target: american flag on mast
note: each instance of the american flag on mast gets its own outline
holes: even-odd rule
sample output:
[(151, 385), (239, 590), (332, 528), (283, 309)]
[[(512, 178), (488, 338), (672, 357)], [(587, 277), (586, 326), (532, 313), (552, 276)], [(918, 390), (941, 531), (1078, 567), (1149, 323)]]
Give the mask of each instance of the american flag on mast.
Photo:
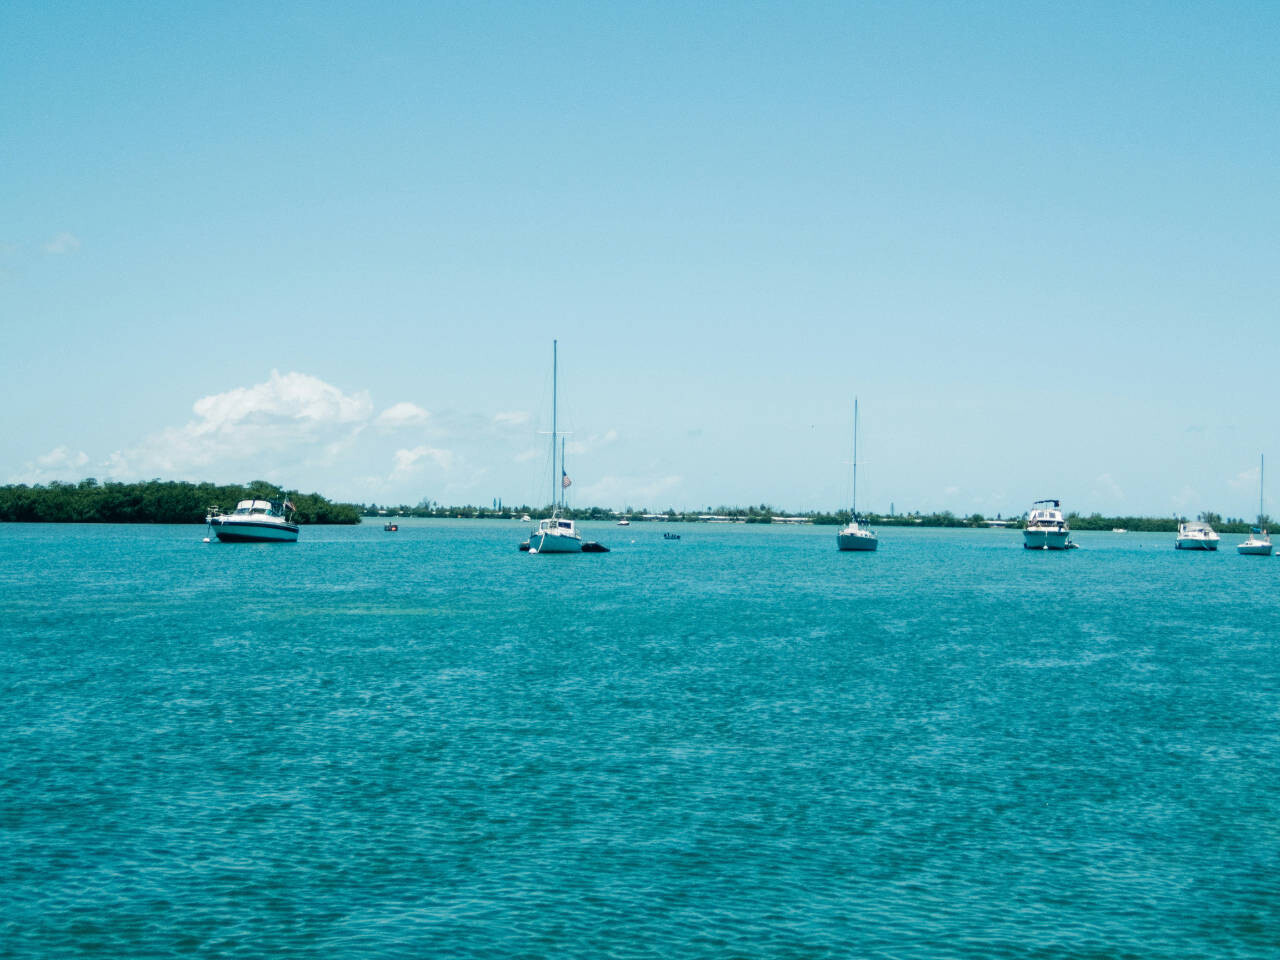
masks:
[(566, 489), (571, 486), (572, 480), (568, 476), (566, 472), (562, 468), (562, 489)]

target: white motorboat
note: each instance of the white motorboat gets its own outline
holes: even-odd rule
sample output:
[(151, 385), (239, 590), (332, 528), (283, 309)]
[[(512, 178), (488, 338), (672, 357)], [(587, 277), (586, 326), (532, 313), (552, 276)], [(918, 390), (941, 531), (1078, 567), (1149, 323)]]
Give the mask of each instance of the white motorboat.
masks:
[(1254, 555), (1271, 556), (1273, 552), (1273, 547), (1267, 530), (1262, 525), (1265, 515), (1263, 505), (1263, 488), (1265, 461), (1264, 457), (1260, 457), (1259, 527), (1253, 527), (1249, 537), (1237, 546), (1238, 553), (1244, 555)]
[(627, 518), (623, 518), (618, 520), (616, 525), (620, 526), (627, 527), (631, 525), (631, 521)]
[(856, 507), (857, 445), (858, 421), (858, 402), (855, 396), (854, 436), (853, 445), (853, 491), (850, 523), (837, 532), (837, 546), (839, 551), (875, 551), (878, 546), (878, 537), (875, 532), (859, 523)]
[(1181, 550), (1217, 551), (1221, 537), (1212, 528), (1209, 523), (1198, 521), (1180, 522), (1175, 542), (1175, 548)]
[(1025, 549), (1051, 550), (1071, 549), (1074, 545), (1070, 538), (1069, 524), (1060, 508), (1060, 502), (1057, 498), (1034, 501), (1023, 531)]
[(288, 517), (294, 510), (293, 504), (287, 500), (248, 499), (240, 501), (233, 512), (228, 514), (216, 514), (213, 507), (205, 520), (211, 530), (221, 542), (296, 542), (300, 528)]

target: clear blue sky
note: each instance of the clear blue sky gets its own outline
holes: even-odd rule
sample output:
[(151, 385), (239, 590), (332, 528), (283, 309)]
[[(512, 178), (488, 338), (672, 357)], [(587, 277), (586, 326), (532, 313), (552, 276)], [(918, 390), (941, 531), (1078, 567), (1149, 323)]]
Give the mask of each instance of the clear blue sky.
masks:
[(547, 501), (551, 339), (558, 337), (574, 501), (683, 509), (765, 501), (794, 510), (847, 504), (853, 395), (861, 399), (859, 507), (1016, 513), (1046, 495), (1084, 512), (1254, 514), (1259, 453), (1280, 454), (1271, 365), (1280, 354), (1280, 5), (1257, 3), (386, 4), (52, 4), (11, 0), (0, 7), (0, 367), (8, 397), (0, 409), (0, 482), (84, 478), (265, 479), (342, 498), (380, 502)]

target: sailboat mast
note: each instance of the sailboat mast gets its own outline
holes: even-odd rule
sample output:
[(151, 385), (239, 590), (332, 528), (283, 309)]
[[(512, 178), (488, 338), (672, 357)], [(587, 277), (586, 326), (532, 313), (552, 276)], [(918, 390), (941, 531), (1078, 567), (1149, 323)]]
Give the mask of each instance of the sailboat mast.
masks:
[(558, 341), (553, 338), (553, 398), (552, 449), (552, 497), (551, 504), (554, 512), (556, 502), (557, 482), (556, 467), (557, 402), (558, 351)]
[(858, 400), (855, 395), (855, 413), (854, 436), (853, 459), (853, 493), (852, 508), (851, 512), (852, 518), (855, 522), (857, 517), (856, 510), (857, 461), (858, 408)]
[(560, 507), (563, 512), (564, 506), (564, 475), (566, 470), (564, 457), (565, 451), (565, 439), (561, 437), (561, 453), (560, 457), (561, 469), (561, 476), (559, 484)]
[(1260, 454), (1260, 482), (1259, 505), (1259, 525), (1262, 525), (1262, 518), (1264, 514), (1263, 505), (1265, 470), (1265, 455)]

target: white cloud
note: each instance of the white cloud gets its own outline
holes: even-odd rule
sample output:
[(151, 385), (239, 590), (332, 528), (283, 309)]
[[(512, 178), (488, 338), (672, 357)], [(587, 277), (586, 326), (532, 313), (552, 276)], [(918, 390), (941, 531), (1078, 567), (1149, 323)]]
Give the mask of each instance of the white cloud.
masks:
[(1111, 501), (1124, 500), (1123, 491), (1109, 473), (1105, 473), (1095, 478), (1093, 493), (1094, 497)]
[(37, 484), (55, 480), (68, 481), (84, 479), (83, 469), (90, 461), (90, 457), (83, 451), (73, 451), (65, 446), (59, 446), (25, 464), (19, 474), (12, 476), (9, 482)]
[(70, 232), (62, 232), (45, 243), (43, 248), (46, 253), (53, 255), (61, 255), (73, 252), (81, 246), (81, 241)]
[(515, 462), (520, 463), (527, 462), (535, 459), (542, 455), (543, 451), (535, 449), (528, 449), (516, 454), (513, 458)]
[(659, 500), (678, 488), (683, 481), (682, 476), (672, 475), (657, 477), (635, 477), (607, 475), (594, 482), (579, 487), (575, 484), (577, 502), (602, 506), (611, 505), (620, 507), (629, 504), (636, 507), (648, 506), (657, 510), (672, 505)]
[(124, 478), (160, 476), (178, 478), (189, 476), (192, 470), (216, 463), (269, 460), (271, 464), (313, 458), (317, 449), (330, 460), (346, 449), (371, 416), (373, 404), (365, 391), (349, 394), (315, 377), (293, 371), (283, 375), (274, 369), (266, 382), (204, 397), (192, 404), (196, 419), (148, 436), (134, 446), (112, 453), (106, 463), (106, 475)]
[(1239, 473), (1233, 478), (1228, 481), (1230, 486), (1234, 489), (1241, 490), (1252, 490), (1258, 487), (1260, 475), (1260, 468), (1250, 468), (1250, 469)]
[(493, 420), (496, 425), (503, 426), (521, 426), (529, 423), (531, 416), (528, 412), (522, 411), (508, 411), (495, 414)]
[(618, 438), (617, 430), (611, 429), (602, 434), (593, 434), (582, 440), (571, 440), (567, 441), (566, 449), (568, 453), (581, 454), (589, 452), (593, 449), (613, 443)]
[(345, 395), (337, 388), (313, 376), (295, 372), (282, 375), (273, 369), (267, 382), (202, 398), (192, 406), (199, 419), (198, 426), (202, 432), (214, 432), (249, 421), (302, 421), (314, 423), (349, 423), (367, 420), (372, 411), (372, 403), (367, 392)]
[(64, 467), (82, 467), (90, 461), (88, 455), (82, 451), (73, 453), (65, 446), (59, 446), (48, 453), (36, 458), (36, 462), (40, 467), (52, 469)]
[(376, 419), (377, 426), (389, 429), (395, 429), (420, 425), (426, 423), (430, 416), (428, 411), (410, 402), (405, 401), (397, 403), (383, 411)]
[(453, 466), (455, 458), (451, 451), (424, 446), (419, 446), (414, 448), (397, 450), (393, 457), (394, 464), (390, 477), (391, 481), (399, 480), (416, 473), (422, 469), (430, 462), (446, 470)]

